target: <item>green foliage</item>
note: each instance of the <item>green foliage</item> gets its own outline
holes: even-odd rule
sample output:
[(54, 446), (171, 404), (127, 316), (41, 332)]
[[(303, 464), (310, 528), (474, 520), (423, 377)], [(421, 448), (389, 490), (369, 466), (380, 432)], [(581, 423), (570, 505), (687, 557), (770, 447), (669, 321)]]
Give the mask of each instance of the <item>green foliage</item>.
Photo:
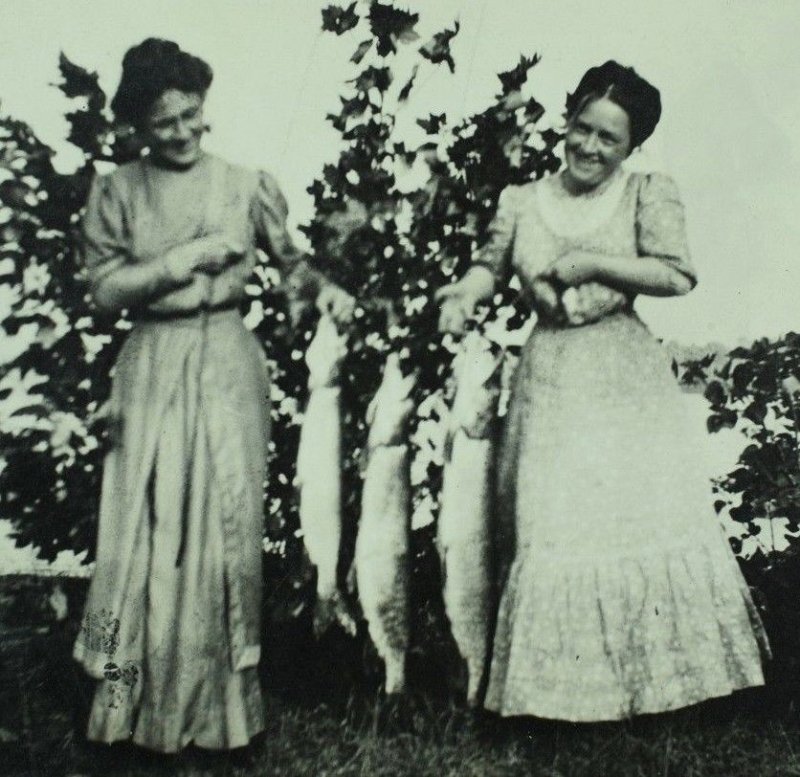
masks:
[(716, 508), (731, 524), (729, 534), (736, 526), (743, 536), (730, 539), (745, 576), (752, 589), (769, 637), (773, 658), (767, 669), (767, 678), (773, 693), (783, 704), (796, 710), (800, 694), (800, 604), (800, 542), (797, 533), (800, 528), (800, 443), (798, 437), (798, 403), (800, 399), (800, 335), (790, 333), (773, 341), (761, 338), (748, 347), (737, 347), (724, 357), (709, 355), (682, 364), (681, 382), (702, 385), (709, 405), (708, 428), (711, 433), (734, 428), (743, 434), (743, 447), (735, 467), (715, 482)]
[(761, 532), (757, 519), (779, 521), (791, 534), (800, 531), (800, 441), (798, 434), (800, 355), (800, 335), (790, 333), (776, 340), (759, 339), (749, 347), (738, 347), (732, 350), (721, 364), (716, 364), (711, 356), (684, 364), (683, 383), (702, 382), (711, 411), (708, 420), (708, 430), (713, 433), (725, 428), (736, 428), (748, 438), (734, 470), (717, 480), (715, 488), (718, 495), (717, 510), (726, 509), (733, 520), (742, 523), (752, 536)]

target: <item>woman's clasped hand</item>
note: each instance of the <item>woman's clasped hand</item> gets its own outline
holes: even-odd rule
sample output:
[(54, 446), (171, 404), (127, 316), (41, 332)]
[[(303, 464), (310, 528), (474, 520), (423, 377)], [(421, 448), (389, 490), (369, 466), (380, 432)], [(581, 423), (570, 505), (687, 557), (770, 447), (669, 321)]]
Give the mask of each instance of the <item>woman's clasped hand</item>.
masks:
[(224, 233), (216, 233), (195, 239), (174, 248), (166, 253), (163, 260), (166, 271), (176, 283), (189, 283), (197, 273), (201, 273), (212, 276), (219, 275), (225, 268), (242, 260), (245, 254), (245, 249), (241, 242), (235, 238)]

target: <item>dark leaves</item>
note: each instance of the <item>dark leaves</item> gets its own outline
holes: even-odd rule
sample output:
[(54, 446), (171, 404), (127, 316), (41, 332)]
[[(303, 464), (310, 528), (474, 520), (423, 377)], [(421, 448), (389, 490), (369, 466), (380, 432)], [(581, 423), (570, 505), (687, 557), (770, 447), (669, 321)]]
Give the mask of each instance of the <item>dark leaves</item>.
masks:
[(374, 40), (368, 39), (361, 42), (351, 58), (350, 61), (356, 64), (360, 64), (367, 53), (372, 46)]
[(105, 101), (104, 94), (99, 86), (97, 72), (91, 73), (74, 63), (62, 52), (59, 58), (59, 69), (63, 80), (57, 87), (69, 98), (83, 97), (101, 101), (100, 107), (104, 107)]
[(748, 362), (743, 362), (734, 367), (731, 375), (736, 393), (740, 395), (746, 391), (754, 376), (754, 369), (752, 363)]
[(409, 166), (413, 164), (416, 158), (416, 151), (407, 149), (404, 143), (395, 143), (393, 149), (395, 156), (403, 161), (403, 163)]
[(434, 64), (446, 62), (451, 72), (455, 72), (455, 63), (450, 50), (450, 44), (452, 40), (458, 33), (461, 25), (456, 21), (453, 30), (445, 30), (434, 35), (433, 38), (420, 48), (420, 54)]
[(401, 102), (407, 100), (413, 87), (418, 71), (418, 65), (415, 65), (409, 78), (402, 88), (398, 96), (398, 101)]
[(708, 354), (699, 359), (692, 359), (682, 362), (683, 372), (680, 381), (683, 385), (691, 386), (706, 382), (708, 375), (708, 370), (715, 358), (714, 354)]
[(102, 158), (103, 137), (108, 130), (108, 123), (102, 115), (93, 111), (76, 111), (68, 113), (66, 117), (70, 125), (68, 140), (89, 156)]
[(729, 514), (734, 521), (742, 523), (751, 523), (756, 516), (754, 514), (751, 506), (746, 503), (740, 505), (730, 509)]
[(417, 123), (427, 134), (432, 135), (438, 134), (442, 127), (446, 125), (446, 114), (440, 114), (438, 115), (430, 114), (428, 119), (421, 119), (417, 120)]
[(418, 35), (414, 29), (420, 15), (396, 8), (392, 5), (379, 2), (374, 2), (370, 8), (369, 15), (370, 28), (377, 41), (377, 51), (380, 56), (386, 56), (397, 51), (397, 42), (409, 42), (417, 39)]
[(359, 92), (356, 96), (349, 98), (340, 97), (342, 107), (339, 114), (328, 114), (326, 118), (331, 122), (335, 129), (340, 132), (345, 132), (350, 119), (356, 119), (364, 115), (371, 104), (368, 95), (363, 92)]
[(718, 406), (723, 405), (726, 399), (726, 392), (722, 385), (719, 381), (714, 380), (709, 383), (705, 390), (704, 395), (711, 405), (715, 407)]
[(335, 5), (328, 6), (322, 10), (322, 27), (323, 31), (332, 32), (337, 35), (341, 35), (357, 26), (359, 21), (359, 17), (355, 10), (356, 6), (356, 2), (352, 2), (346, 9)]
[(763, 423), (767, 415), (767, 407), (765, 402), (760, 399), (756, 399), (747, 406), (743, 413), (743, 415), (754, 423), (759, 425)]
[(350, 81), (358, 92), (367, 92), (372, 89), (376, 89), (382, 93), (386, 91), (392, 82), (392, 75), (390, 69), (387, 67), (378, 68), (373, 66), (367, 68), (359, 74), (357, 78)]
[(724, 428), (733, 428), (737, 422), (737, 415), (734, 411), (724, 408), (721, 412), (711, 414), (707, 420), (707, 427), (709, 432), (715, 433)]
[(527, 80), (529, 70), (539, 62), (540, 58), (537, 54), (532, 57), (521, 56), (519, 64), (514, 68), (498, 75), (503, 88), (503, 94), (507, 94), (511, 92), (520, 90)]

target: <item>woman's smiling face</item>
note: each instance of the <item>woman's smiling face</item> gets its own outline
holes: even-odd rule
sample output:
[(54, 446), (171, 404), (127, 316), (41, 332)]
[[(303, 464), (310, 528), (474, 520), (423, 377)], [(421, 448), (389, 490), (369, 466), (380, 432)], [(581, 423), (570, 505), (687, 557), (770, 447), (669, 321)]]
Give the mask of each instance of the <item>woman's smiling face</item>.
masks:
[(204, 95), (184, 92), (174, 89), (167, 89), (154, 103), (145, 125), (147, 140), (151, 153), (156, 160), (169, 166), (181, 168), (191, 167), (199, 158), (201, 152), (200, 143), (204, 130), (203, 111)]
[(629, 155), (631, 148), (630, 121), (627, 112), (608, 98), (602, 97), (588, 102), (580, 112), (569, 121), (565, 141), (565, 153), (569, 183), (578, 191), (590, 191), (609, 178)]

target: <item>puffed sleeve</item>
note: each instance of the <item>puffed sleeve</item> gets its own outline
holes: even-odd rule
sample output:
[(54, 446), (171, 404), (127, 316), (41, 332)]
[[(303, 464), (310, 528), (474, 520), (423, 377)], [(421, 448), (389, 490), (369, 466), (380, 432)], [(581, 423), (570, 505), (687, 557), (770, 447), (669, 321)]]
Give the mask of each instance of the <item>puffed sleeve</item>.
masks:
[(130, 235), (127, 224), (123, 199), (110, 176), (96, 176), (92, 183), (82, 223), (82, 237), (79, 248), (81, 261), (90, 284), (94, 286), (128, 262), (130, 254)]
[(656, 172), (644, 177), (640, 187), (636, 213), (637, 243), (639, 254), (643, 256), (652, 256), (662, 259), (687, 277), (694, 287), (697, 281), (696, 272), (690, 258), (686, 230), (684, 210), (675, 182), (668, 176)]
[(516, 205), (517, 187), (511, 186), (504, 189), (500, 194), (495, 215), (488, 227), (488, 239), (472, 262), (473, 266), (484, 266), (494, 274), (496, 281), (502, 281), (508, 276), (509, 261), (513, 246), (516, 228), (517, 210)]
[(312, 299), (327, 282), (324, 276), (310, 266), (305, 256), (294, 244), (287, 229), (288, 205), (274, 178), (263, 170), (259, 175), (252, 213), (258, 244), (279, 264), (283, 277), (283, 283), (291, 297)]

